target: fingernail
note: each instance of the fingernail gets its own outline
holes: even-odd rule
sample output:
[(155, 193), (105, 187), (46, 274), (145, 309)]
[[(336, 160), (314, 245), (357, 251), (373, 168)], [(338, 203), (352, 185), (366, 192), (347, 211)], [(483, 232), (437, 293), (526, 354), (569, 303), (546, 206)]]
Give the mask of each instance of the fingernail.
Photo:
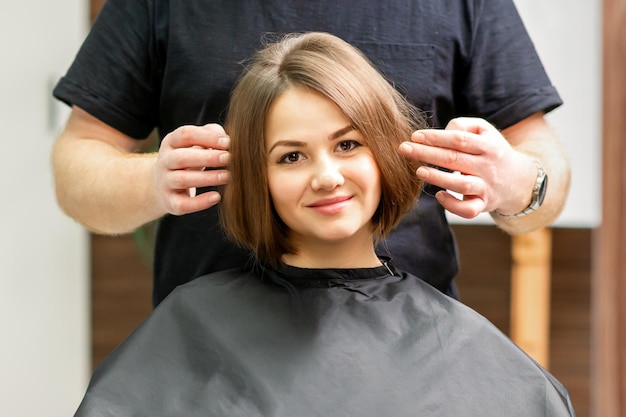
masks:
[(229, 180), (229, 173), (227, 172), (222, 172), (218, 174), (218, 181), (223, 182), (225, 182)]
[(220, 154), (218, 159), (220, 164), (225, 165), (229, 162), (230, 156), (230, 154), (225, 152), (225, 153)]
[(218, 203), (221, 199), (221, 198), (220, 194), (216, 193), (205, 193), (210, 204), (214, 204)]
[(227, 148), (230, 144), (230, 138), (228, 137), (220, 137), (217, 142), (219, 146), (223, 148)]
[(412, 152), (412, 148), (407, 142), (403, 142), (402, 144), (401, 142), (400, 148), (402, 152), (409, 154)]

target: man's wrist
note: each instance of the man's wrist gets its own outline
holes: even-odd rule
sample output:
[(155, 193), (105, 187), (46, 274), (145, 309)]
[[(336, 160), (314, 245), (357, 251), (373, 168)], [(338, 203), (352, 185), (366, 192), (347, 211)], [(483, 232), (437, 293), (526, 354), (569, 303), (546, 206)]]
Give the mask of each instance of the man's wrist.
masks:
[(519, 218), (527, 216), (538, 209), (543, 203), (547, 192), (548, 180), (547, 174), (543, 168), (537, 160), (533, 159), (534, 162), (537, 168), (537, 176), (532, 191), (531, 200), (528, 206), (520, 212), (513, 214), (502, 214), (495, 210), (491, 213), (494, 215), (506, 218)]

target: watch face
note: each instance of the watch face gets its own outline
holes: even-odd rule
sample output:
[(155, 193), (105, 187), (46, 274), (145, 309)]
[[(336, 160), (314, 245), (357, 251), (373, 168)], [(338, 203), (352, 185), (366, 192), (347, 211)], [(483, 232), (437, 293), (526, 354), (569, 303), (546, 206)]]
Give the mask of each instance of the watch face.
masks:
[(548, 181), (548, 177), (545, 173), (544, 175), (538, 190), (537, 200), (538, 206), (542, 205), (546, 194)]

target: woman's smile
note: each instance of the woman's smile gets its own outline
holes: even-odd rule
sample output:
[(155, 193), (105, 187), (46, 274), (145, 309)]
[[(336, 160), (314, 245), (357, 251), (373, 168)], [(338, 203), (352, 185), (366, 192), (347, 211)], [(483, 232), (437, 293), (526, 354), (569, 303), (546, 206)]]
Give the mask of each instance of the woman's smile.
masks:
[(339, 197), (326, 198), (319, 200), (314, 203), (307, 206), (317, 212), (324, 214), (330, 215), (339, 213), (345, 209), (350, 203), (352, 196), (337, 196)]

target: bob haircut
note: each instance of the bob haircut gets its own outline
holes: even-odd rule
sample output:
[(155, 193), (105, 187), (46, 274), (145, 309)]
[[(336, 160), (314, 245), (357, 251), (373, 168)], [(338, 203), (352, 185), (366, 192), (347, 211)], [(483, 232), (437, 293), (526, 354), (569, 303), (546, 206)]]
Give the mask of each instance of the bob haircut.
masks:
[(381, 178), (381, 200), (372, 220), (375, 241), (384, 238), (403, 216), (416, 203), (422, 185), (415, 172), (419, 164), (406, 158), (399, 151), (399, 145), (410, 138), (412, 132), (426, 125), (419, 112), (400, 95), (360, 51), (341, 39), (327, 33), (310, 32), (287, 35), (275, 42), (269, 43), (255, 54), (233, 90), (226, 119), (226, 130), (231, 138), (230, 180), (224, 190), (220, 213), (222, 224), (227, 235), (238, 244), (251, 250), (258, 261), (279, 265), (283, 254), (295, 253), (296, 249), (289, 239), (289, 230), (274, 210), (267, 180), (267, 157), (264, 132), (267, 114), (276, 98), (293, 86), (311, 89), (333, 101), (363, 136), (379, 167)]

